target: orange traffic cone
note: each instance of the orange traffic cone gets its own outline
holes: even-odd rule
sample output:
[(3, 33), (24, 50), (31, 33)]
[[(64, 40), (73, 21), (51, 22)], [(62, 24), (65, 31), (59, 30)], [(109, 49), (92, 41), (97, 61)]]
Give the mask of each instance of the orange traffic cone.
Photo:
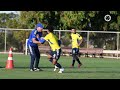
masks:
[(6, 65), (6, 69), (13, 69), (14, 67), (14, 62), (12, 58), (13, 56), (12, 52), (12, 48), (10, 48), (8, 58)]

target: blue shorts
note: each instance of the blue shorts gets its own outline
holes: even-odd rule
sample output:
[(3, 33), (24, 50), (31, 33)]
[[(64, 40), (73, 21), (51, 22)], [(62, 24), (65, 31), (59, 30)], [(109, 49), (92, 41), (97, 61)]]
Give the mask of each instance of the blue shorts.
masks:
[(52, 50), (48, 53), (53, 57), (51, 58), (58, 60), (60, 58), (61, 54), (61, 49), (57, 49), (59, 50), (53, 51)]
[(79, 48), (72, 48), (72, 55), (78, 55), (79, 53)]

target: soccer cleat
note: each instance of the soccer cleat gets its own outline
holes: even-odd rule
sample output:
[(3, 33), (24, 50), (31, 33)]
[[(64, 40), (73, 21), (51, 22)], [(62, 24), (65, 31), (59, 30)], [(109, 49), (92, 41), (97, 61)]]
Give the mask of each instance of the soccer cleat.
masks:
[(80, 68), (82, 64), (78, 64), (78, 68)]
[(54, 72), (55, 71), (58, 69), (54, 68)]
[(59, 70), (63, 72), (64, 70), (64, 68), (62, 68)]
[(34, 69), (30, 69), (30, 71), (34, 71)]
[(72, 65), (69, 67), (74, 68), (74, 66)]
[(34, 68), (34, 71), (44, 71), (42, 69), (38, 68)]
[(62, 71), (57, 72), (60, 73), (62, 73)]
[(55, 72), (58, 68), (59, 67), (55, 66), (54, 70)]
[(65, 68), (61, 68), (58, 73), (63, 73), (64, 69)]
[(57, 69), (58, 68), (55, 64), (55, 68)]

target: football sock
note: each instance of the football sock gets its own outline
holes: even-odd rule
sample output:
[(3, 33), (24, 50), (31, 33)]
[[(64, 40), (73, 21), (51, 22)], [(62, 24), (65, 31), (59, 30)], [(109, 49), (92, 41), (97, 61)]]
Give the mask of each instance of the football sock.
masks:
[(79, 64), (81, 64), (80, 60), (78, 59), (76, 59)]
[(55, 65), (59, 68), (62, 68), (62, 66), (58, 63)]
[(75, 60), (72, 61), (72, 66), (74, 66), (75, 62)]

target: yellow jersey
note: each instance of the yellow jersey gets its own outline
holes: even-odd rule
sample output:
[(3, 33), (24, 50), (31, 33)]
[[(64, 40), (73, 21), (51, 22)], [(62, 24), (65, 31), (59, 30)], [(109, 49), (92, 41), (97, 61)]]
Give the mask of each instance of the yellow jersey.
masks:
[(71, 34), (72, 42), (72, 48), (79, 48), (78, 40), (82, 40), (82, 36), (81, 36), (77, 33), (74, 34), (74, 33)]
[(47, 34), (44, 38), (45, 40), (49, 42), (50, 48), (51, 46), (52, 51), (56, 51), (56, 50), (60, 49), (60, 47), (58, 43), (58, 38), (52, 33)]

